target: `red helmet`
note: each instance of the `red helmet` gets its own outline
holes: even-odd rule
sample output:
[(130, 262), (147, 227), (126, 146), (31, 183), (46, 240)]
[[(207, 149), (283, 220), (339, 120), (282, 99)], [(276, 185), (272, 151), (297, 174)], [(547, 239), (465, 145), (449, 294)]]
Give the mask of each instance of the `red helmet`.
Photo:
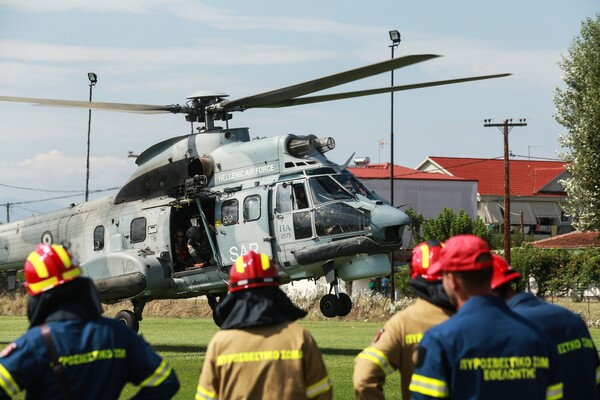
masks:
[(67, 250), (62, 245), (53, 245), (39, 244), (35, 250), (29, 254), (24, 266), (25, 286), (29, 294), (34, 296), (64, 283), (78, 277), (82, 272)]
[(271, 262), (267, 255), (251, 251), (237, 258), (230, 271), (229, 293), (244, 289), (256, 287), (275, 286), (279, 286), (279, 276), (275, 264)]
[(419, 276), (428, 281), (438, 281), (442, 279), (442, 274), (428, 274), (428, 270), (431, 265), (439, 259), (443, 245), (441, 242), (432, 240), (423, 242), (416, 246), (413, 250), (410, 265), (411, 263), (411, 278), (415, 279)]
[(513, 269), (506, 262), (503, 258), (497, 255), (492, 254), (493, 264), (493, 274), (490, 285), (493, 290), (509, 282), (520, 278), (521, 276), (519, 272)]

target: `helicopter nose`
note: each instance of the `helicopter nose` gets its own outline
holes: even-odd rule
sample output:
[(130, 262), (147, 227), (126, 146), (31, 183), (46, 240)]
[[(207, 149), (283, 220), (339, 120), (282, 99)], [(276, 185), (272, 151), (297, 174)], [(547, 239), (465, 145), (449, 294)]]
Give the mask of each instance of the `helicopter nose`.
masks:
[(371, 217), (373, 228), (373, 233), (375, 238), (384, 243), (400, 243), (401, 241), (405, 226), (409, 225), (411, 221), (407, 214), (400, 210), (388, 205), (376, 207), (372, 212)]

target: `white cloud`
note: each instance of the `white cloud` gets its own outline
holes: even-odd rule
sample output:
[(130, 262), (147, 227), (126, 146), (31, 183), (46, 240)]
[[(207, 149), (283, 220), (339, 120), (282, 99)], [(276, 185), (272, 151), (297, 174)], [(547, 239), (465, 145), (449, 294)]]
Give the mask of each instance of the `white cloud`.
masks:
[(331, 51), (306, 49), (300, 50), (278, 45), (236, 45), (235, 54), (228, 49), (232, 43), (219, 40), (191, 47), (145, 48), (61, 45), (57, 44), (14, 40), (1, 40), (0, 45), (0, 58), (5, 60), (54, 63), (93, 62), (105, 65), (126, 65), (130, 68), (139, 68), (143, 70), (154, 70), (174, 65), (182, 66), (187, 65), (227, 65), (232, 63), (256, 65), (271, 64), (290, 64), (334, 57)]
[(54, 0), (50, 1), (42, 0), (29, 0), (25, 1), (19, 0), (0, 0), (0, 4), (11, 8), (23, 11), (39, 13), (48, 12), (63, 12), (76, 10), (90, 12), (108, 12), (131, 13), (144, 13), (149, 12), (152, 7), (167, 1), (161, 0), (156, 1), (150, 0), (129, 0), (125, 1), (117, 0), (105, 0), (101, 1), (87, 0)]
[[(0, 168), (3, 172), (2, 184), (36, 189), (53, 190), (85, 190), (86, 157), (71, 157), (58, 150), (51, 150), (44, 153), (40, 153), (17, 162), (0, 162)], [(97, 189), (104, 189), (122, 185), (134, 169), (135, 165), (131, 160), (124, 158), (118, 158), (110, 156), (100, 157), (90, 156), (90, 190)]]

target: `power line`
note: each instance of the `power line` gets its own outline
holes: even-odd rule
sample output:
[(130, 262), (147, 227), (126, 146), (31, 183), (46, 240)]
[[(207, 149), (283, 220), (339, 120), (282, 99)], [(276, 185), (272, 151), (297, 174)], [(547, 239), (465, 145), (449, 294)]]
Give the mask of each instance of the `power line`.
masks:
[[(84, 195), (86, 193), (79, 191), (75, 194), (55, 197), (36, 200), (23, 201), (17, 202), (8, 202), (4, 204), (0, 204), (0, 207), (6, 207), (6, 223), (10, 222), (10, 207), (15, 206), (19, 206), (23, 204), (39, 203), (47, 201), (64, 199), (68, 198), (77, 197)], [(89, 191), (89, 193), (99, 193), (107, 191), (111, 191), (119, 189), (121, 187), (111, 187), (113, 188), (101, 189)], [(69, 193), (72, 191), (62, 191)], [(20, 207), (24, 209), (26, 208)]]
[(25, 187), (11, 185), (5, 184), (0, 183), (0, 186), (13, 189), (42, 192), (59, 193), (79, 193), (82, 191), (80, 190), (56, 190), (44, 189)]
[[(65, 196), (60, 196), (49, 198), (34, 200), (25, 201), (17, 202), (11, 202), (10, 205), (17, 205), (35, 203), (43, 202), (47, 201), (56, 200), (75, 197), (81, 196), (86, 193), (80, 190), (75, 192), (73, 191), (63, 191), (66, 193), (76, 193), (71, 195)], [(112, 187), (112, 188), (93, 190), (90, 191), (90, 193), (98, 193), (120, 189), (120, 187)]]

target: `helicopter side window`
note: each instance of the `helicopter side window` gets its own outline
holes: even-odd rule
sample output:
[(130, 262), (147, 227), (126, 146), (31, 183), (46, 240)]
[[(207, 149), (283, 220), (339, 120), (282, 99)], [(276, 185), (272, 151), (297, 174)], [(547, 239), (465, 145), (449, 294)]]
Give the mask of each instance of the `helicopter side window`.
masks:
[(130, 227), (130, 234), (131, 242), (134, 243), (143, 242), (146, 237), (146, 217), (139, 217), (141, 218), (136, 218), (132, 220)]
[(294, 201), (293, 205), (295, 210), (299, 210), (303, 209), (308, 208), (308, 201), (305, 188), (303, 183), (293, 184), (293, 189)]
[(100, 225), (95, 228), (93, 234), (93, 247), (95, 251), (103, 250), (104, 246), (104, 233), (105, 231), (104, 226)]
[(245, 222), (252, 221), (260, 219), (261, 213), (261, 200), (259, 195), (252, 195), (245, 198), (244, 201), (243, 217)]
[(223, 225), (232, 225), (237, 224), (239, 220), (238, 213), (239, 207), (237, 199), (230, 199), (232, 200), (227, 200), (223, 202), (221, 212), (221, 220)]
[(284, 184), (277, 186), (276, 198), (275, 211), (277, 213), (287, 213), (292, 211), (292, 186), (288, 184), (284, 183)]

